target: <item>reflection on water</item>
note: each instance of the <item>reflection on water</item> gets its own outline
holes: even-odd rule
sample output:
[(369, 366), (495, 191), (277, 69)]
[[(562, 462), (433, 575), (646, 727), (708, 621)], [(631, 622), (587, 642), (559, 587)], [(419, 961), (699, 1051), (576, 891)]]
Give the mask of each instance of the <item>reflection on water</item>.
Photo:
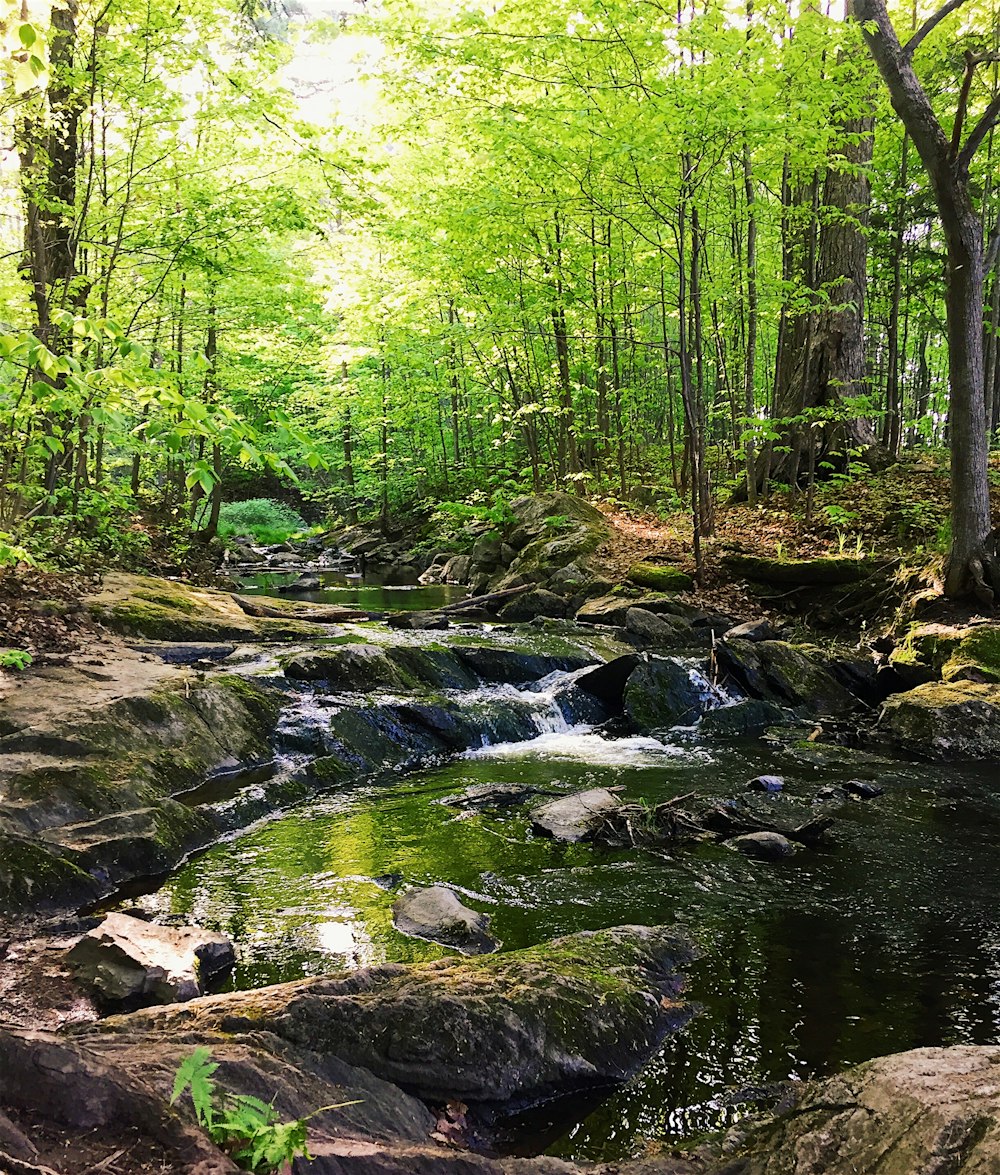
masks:
[[(689, 991), (705, 1010), (630, 1084), (594, 1110), (576, 1105), (577, 1120), (551, 1127), (552, 1154), (610, 1160), (640, 1151), (645, 1139), (683, 1137), (728, 1122), (727, 1088), (825, 1074), (872, 1056), (921, 1045), (1000, 1042), (1000, 922), (995, 893), (1000, 804), (984, 778), (905, 765), (869, 768), (888, 791), (876, 801), (846, 803), (833, 846), (776, 864), (750, 861), (717, 844), (684, 849), (671, 857), (553, 842), (533, 835), (521, 808), (469, 813), (433, 801), (477, 783), (526, 783), (551, 791), (622, 785), (624, 798), (656, 802), (691, 791), (730, 795), (760, 771), (784, 774), (790, 793), (810, 794), (822, 782), (855, 778), (860, 771), (805, 768), (760, 745), (702, 751), (640, 738), (610, 742), (576, 727), (512, 747), (496, 747), (384, 788), (368, 787), (329, 797), (215, 848), (178, 872), (146, 905), (222, 925), (240, 944), (236, 985), (249, 986), (388, 960), (438, 958), (441, 948), (397, 934), (391, 922), (394, 874), (405, 884), (448, 883), (477, 896), (469, 903), (488, 912), (506, 949), (532, 944), (563, 933), (621, 923), (679, 923), (700, 943), (703, 958), (691, 969)], [(544, 1123), (535, 1117), (533, 1138), (545, 1137)]]
[[(286, 598), (300, 601), (356, 607), (371, 611), (431, 610), (466, 598), (467, 590), (459, 585), (421, 585), (416, 583), (416, 572), (387, 572), (367, 571), (364, 577), (343, 572), (308, 569), (308, 573), (317, 575), (323, 585), (319, 590), (289, 593)], [(297, 580), (303, 571), (252, 574), (240, 573), (242, 595), (286, 595), (279, 589)]]

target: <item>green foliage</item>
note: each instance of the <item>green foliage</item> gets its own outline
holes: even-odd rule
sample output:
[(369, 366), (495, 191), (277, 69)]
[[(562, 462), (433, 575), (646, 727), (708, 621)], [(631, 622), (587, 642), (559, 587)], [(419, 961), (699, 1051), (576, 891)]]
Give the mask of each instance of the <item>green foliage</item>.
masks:
[(308, 530), (307, 524), (296, 511), (286, 504), (267, 498), (257, 498), (236, 502), (224, 503), (220, 509), (219, 532), (220, 536), (241, 535), (253, 536), (262, 544), (281, 543), (291, 536)]
[(28, 667), (32, 662), (32, 657), (28, 652), (18, 649), (6, 648), (8, 649), (0, 649), (0, 669), (7, 668), (22, 670)]
[(307, 1118), (281, 1123), (273, 1107), (252, 1096), (221, 1095), (213, 1078), (219, 1064), (210, 1060), (211, 1052), (207, 1047), (199, 1047), (182, 1061), (176, 1074), (170, 1104), (175, 1104), (185, 1092), (189, 1091), (197, 1120), (214, 1142), (229, 1154), (241, 1169), (262, 1174), (278, 1172), (300, 1155), (309, 1156), (307, 1141)]
[(31, 564), (35, 561), (29, 551), (23, 546), (14, 542), (13, 536), (7, 533), (0, 532), (0, 568), (13, 566), (19, 563)]

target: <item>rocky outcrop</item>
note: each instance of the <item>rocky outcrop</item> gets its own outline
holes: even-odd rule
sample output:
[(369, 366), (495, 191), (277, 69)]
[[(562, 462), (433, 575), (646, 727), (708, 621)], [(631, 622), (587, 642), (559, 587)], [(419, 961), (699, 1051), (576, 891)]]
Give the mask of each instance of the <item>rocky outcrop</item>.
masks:
[(110, 631), (124, 636), (171, 642), (268, 641), (283, 641), (315, 637), (322, 630), (299, 619), (290, 610), (287, 617), (253, 617), (247, 614), (230, 593), (179, 582), (117, 572), (106, 575), (99, 590), (83, 601), (89, 613)]
[[(57, 905), (82, 904), (106, 893), (124, 878), (166, 871), (191, 850), (211, 842), (220, 830), (212, 815), (177, 799), (214, 772), (271, 759), (270, 740), (280, 708), (280, 698), (268, 689), (226, 673), (197, 676), (188, 670), (153, 664), (123, 651), (98, 681), (83, 668), (54, 675), (39, 672), (21, 686), (32, 695), (14, 694), (0, 710), (0, 913)], [(59, 682), (51, 701), (43, 695), (50, 680)]]
[(455, 1098), (467, 1102), (526, 1105), (557, 1094), (622, 1081), (636, 1071), (668, 1033), (677, 1029), (690, 1015), (690, 1007), (679, 1000), (679, 970), (693, 958), (690, 944), (667, 928), (620, 927), (576, 934), (524, 950), (469, 959), (451, 959), (411, 966), (389, 965), (360, 970), (340, 978), (315, 979), (162, 1007), (106, 1020), (87, 1029), (85, 1038), (113, 1031), (127, 1040), (146, 1033), (270, 1033), (296, 1048), (361, 1067), (436, 1105)]
[(102, 1006), (153, 1004), (190, 1000), (204, 994), (212, 982), (231, 970), (236, 960), (233, 944), (225, 935), (193, 927), (160, 926), (120, 913), (110, 913), (99, 925), (85, 934), (67, 954), (66, 960), (77, 981), (93, 992)]
[(467, 956), (489, 953), (497, 949), (498, 943), (489, 933), (490, 917), (470, 909), (461, 902), (453, 891), (442, 885), (436, 885), (425, 889), (411, 890), (400, 897), (393, 905), (393, 925), (402, 933), (453, 947)]
[(979, 760), (994, 760), (1000, 756), (1000, 685), (963, 681), (927, 683), (889, 698), (884, 704), (875, 729), (895, 747), (930, 759)]
[(539, 806), (531, 812), (532, 827), (538, 833), (568, 842), (577, 842), (591, 839), (603, 825), (606, 817), (620, 808), (621, 801), (611, 792), (603, 788), (595, 788), (554, 799)]
[(856, 1175), (861, 1172), (882, 1175), (981, 1175), (1000, 1169), (1000, 1048), (989, 1046), (956, 1046), (948, 1048), (923, 1048), (871, 1061), (825, 1081), (799, 1086), (792, 1108), (767, 1127), (753, 1129), (737, 1148), (740, 1157), (719, 1164), (720, 1175)]
[(719, 643), (716, 649), (716, 658), (723, 677), (728, 678), (753, 697), (809, 712), (834, 715), (846, 713), (858, 707), (860, 699), (843, 685), (825, 664), (826, 658), (820, 650), (775, 640), (753, 641), (742, 639), (728, 639)]

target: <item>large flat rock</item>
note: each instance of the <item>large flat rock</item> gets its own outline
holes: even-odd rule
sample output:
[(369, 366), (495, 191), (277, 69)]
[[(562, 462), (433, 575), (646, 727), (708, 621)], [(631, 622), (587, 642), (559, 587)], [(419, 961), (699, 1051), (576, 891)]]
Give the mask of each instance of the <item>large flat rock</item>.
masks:
[(371, 1070), (375, 1075), (437, 1105), (451, 1100), (528, 1105), (558, 1094), (620, 1082), (636, 1072), (668, 1034), (685, 1023), (692, 1009), (678, 998), (681, 982), (679, 971), (694, 956), (690, 943), (669, 928), (620, 927), (568, 936), (527, 950), (408, 966), (390, 965), (360, 970), (340, 978), (307, 980), (248, 992), (209, 997), (111, 1018), (89, 1028), (87, 1033), (272, 1033), (294, 1046)]

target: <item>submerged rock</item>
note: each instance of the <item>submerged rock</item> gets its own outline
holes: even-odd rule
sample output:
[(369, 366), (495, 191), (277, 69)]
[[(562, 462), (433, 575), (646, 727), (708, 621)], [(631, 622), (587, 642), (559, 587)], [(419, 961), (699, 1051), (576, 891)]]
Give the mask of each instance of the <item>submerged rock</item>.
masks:
[(399, 898), (393, 905), (393, 923), (401, 933), (436, 942), (456, 949), (467, 955), (485, 954), (496, 950), (499, 944), (488, 932), (490, 917), (470, 909), (463, 904), (451, 889), (440, 884), (424, 889), (411, 890)]
[(233, 993), (103, 1021), (89, 1029), (90, 1033), (202, 1032), (271, 1033), (297, 1048), (363, 1068), (436, 1105), (451, 1100), (528, 1105), (556, 1095), (623, 1081), (636, 1072), (669, 1033), (678, 1029), (691, 1016), (690, 1006), (678, 1000), (681, 981), (678, 971), (694, 957), (688, 941), (669, 928), (627, 926), (567, 936), (532, 948), (473, 959), (449, 959), (409, 966), (385, 965), (334, 978), (311, 979), (243, 993)]
[(236, 960), (233, 944), (226, 936), (196, 927), (176, 927), (155, 925), (125, 914), (110, 913), (101, 924), (83, 936), (66, 955), (66, 961), (78, 982), (92, 991), (103, 1005), (187, 1001), (205, 993), (207, 985), (231, 969)]
[(607, 816), (616, 811), (621, 805), (621, 801), (611, 792), (603, 788), (595, 788), (562, 797), (539, 806), (531, 812), (532, 827), (535, 831), (562, 841), (576, 842), (592, 838), (603, 824)]
[(796, 850), (792, 842), (780, 833), (768, 831), (761, 831), (744, 834), (727, 841), (726, 844), (745, 856), (765, 860), (778, 860), (793, 855)]
[(494, 807), (513, 807), (524, 803), (533, 796), (544, 795), (552, 795), (556, 793), (532, 786), (507, 783), (484, 783), (472, 785), (456, 795), (446, 797), (436, 802), (447, 806), (479, 808)]

